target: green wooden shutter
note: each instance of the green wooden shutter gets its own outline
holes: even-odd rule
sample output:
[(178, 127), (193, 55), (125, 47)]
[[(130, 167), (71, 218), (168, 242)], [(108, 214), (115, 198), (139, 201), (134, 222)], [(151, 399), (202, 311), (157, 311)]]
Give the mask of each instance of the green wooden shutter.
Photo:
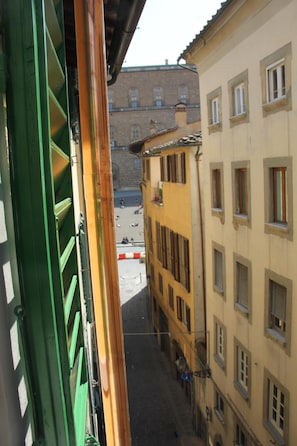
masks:
[(12, 172), (12, 195), (16, 227), (17, 254), (21, 281), (21, 294), (24, 318), (24, 333), (28, 363), (29, 398), (33, 417), (35, 443), (51, 446), (76, 446), (85, 444), (88, 386), (79, 283), (76, 243), (76, 230), (74, 216), (70, 150), (68, 100), (63, 23), (63, 3), (56, 0), (10, 0), (7, 5), (7, 41), (8, 63), (10, 74), (8, 86), (8, 119)]

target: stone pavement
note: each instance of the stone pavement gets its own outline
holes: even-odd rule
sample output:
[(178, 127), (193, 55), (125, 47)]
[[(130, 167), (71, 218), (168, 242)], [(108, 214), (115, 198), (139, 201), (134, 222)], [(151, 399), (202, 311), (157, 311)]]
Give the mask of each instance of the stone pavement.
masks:
[[(115, 216), (115, 226), (116, 242), (120, 243), (123, 237), (128, 237), (129, 241), (132, 239), (137, 243), (144, 240), (144, 233), (143, 210), (138, 206), (141, 202), (141, 198), (139, 194), (137, 196), (129, 197), (124, 197), (125, 202), (125, 206), (121, 207), (119, 203), (119, 199), (115, 200), (114, 214)], [(135, 213), (137, 211), (140, 213)]]
[(173, 377), (170, 371), (170, 364), (164, 353), (160, 350), (150, 321), (146, 288), (141, 288), (135, 296), (131, 290), (130, 300), (126, 298), (122, 306), (123, 325), (127, 375), (130, 415), (132, 446), (203, 446), (202, 442), (196, 435), (192, 427), (192, 419), (190, 406), (180, 385)]

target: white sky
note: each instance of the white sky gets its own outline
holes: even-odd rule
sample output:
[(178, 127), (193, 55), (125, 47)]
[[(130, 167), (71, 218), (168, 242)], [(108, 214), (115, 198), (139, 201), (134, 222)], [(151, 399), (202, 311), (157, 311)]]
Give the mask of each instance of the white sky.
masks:
[(167, 58), (169, 64), (176, 64), (178, 57), (195, 38), (220, 7), (223, 0), (146, 0), (146, 2), (136, 30), (124, 61), (123, 67), (157, 65), (164, 65)]

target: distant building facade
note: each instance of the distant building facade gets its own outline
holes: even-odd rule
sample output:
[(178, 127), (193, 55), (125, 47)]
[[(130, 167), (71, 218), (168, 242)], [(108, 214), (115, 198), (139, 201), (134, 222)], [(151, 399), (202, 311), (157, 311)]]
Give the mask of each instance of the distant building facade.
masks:
[(122, 69), (115, 84), (108, 88), (111, 154), (112, 160), (113, 185), (114, 189), (138, 187), (142, 179), (141, 161), (135, 156), (129, 153), (128, 146), (131, 142), (141, 139), (160, 130), (175, 128), (175, 104), (182, 102), (187, 106), (188, 123), (200, 120), (198, 77), (194, 67), (175, 65), (163, 65), (161, 66), (131, 67)]

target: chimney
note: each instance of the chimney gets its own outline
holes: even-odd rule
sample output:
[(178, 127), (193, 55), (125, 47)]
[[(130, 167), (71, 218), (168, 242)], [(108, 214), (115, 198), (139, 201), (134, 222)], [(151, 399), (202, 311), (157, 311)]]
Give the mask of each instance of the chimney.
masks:
[(187, 115), (186, 106), (184, 103), (180, 102), (179, 103), (175, 105), (175, 123), (177, 127), (181, 128), (186, 126), (187, 124)]

